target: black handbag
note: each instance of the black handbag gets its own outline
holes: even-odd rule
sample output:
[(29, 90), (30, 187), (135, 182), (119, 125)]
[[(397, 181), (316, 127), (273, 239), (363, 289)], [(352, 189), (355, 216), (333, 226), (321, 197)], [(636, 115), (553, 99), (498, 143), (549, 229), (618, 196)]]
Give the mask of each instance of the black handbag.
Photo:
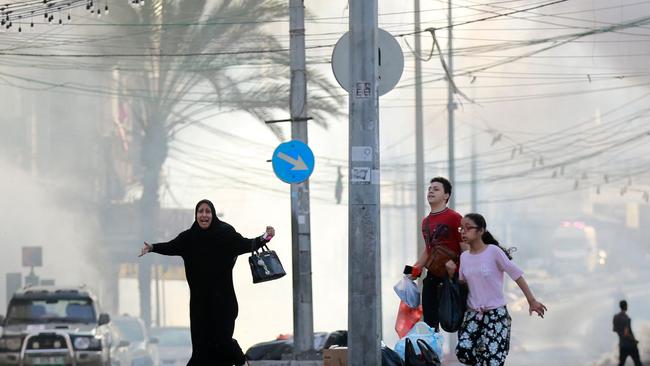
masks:
[(427, 366), (442, 366), (441, 360), (439, 359), (438, 355), (428, 343), (422, 339), (417, 339), (416, 343), (420, 349), (422, 357), (425, 361)]
[(382, 360), (381, 362), (381, 366), (404, 366), (404, 363), (398, 354), (393, 350), (385, 346), (381, 347), (381, 356)]
[(426, 361), (417, 354), (412, 343), (411, 339), (406, 338), (405, 343), (405, 359), (404, 366), (427, 366)]
[(275, 251), (271, 250), (264, 244), (259, 250), (252, 250), (251, 255), (249, 258), (249, 263), (251, 270), (253, 281), (253, 283), (259, 283), (274, 280), (282, 277), (286, 275), (286, 273)]
[(438, 356), (433, 349), (427, 342), (422, 339), (417, 339), (416, 342), (420, 350), (420, 355), (416, 354), (415, 349), (412, 342), (410, 338), (406, 338), (405, 351), (405, 359), (404, 366), (442, 366), (441, 362)]

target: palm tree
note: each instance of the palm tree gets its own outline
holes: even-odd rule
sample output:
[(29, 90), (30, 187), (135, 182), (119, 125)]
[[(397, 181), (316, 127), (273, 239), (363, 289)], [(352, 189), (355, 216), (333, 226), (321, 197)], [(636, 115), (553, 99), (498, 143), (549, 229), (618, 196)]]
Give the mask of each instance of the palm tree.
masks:
[[(268, 30), (272, 25), (282, 21), (288, 15), (288, 2), (273, 0), (209, 1), (149, 0), (142, 2), (133, 0), (135, 4), (111, 3), (111, 21), (126, 24), (133, 29), (128, 37), (118, 37), (119, 44), (113, 43), (102, 51), (141, 56), (117, 57), (114, 66), (120, 73), (120, 82), (124, 87), (123, 96), (129, 96), (129, 108), (132, 119), (134, 138), (140, 138), (139, 165), (141, 169), (138, 178), (142, 188), (140, 202), (141, 234), (144, 238), (153, 236), (160, 208), (159, 191), (161, 184), (161, 169), (167, 158), (170, 143), (178, 131), (199, 121), (200, 117), (211, 111), (244, 111), (258, 118), (262, 123), (276, 111), (289, 109), (289, 54)], [(322, 75), (308, 70), (311, 90), (323, 97), (309, 100), (310, 114), (318, 124), (325, 126), (327, 116), (341, 116), (340, 107), (344, 99), (334, 93), (339, 90)], [(150, 265), (145, 261), (140, 265), (139, 276), (141, 316), (147, 324), (151, 324), (150, 305)], [(281, 130), (273, 124), (267, 124), (275, 135), (281, 137)]]

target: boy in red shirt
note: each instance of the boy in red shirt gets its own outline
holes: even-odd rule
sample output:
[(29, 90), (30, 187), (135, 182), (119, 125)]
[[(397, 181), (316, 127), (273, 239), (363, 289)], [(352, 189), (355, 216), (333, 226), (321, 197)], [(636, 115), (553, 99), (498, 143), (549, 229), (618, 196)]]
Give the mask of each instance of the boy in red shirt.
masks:
[[(436, 177), (430, 180), (427, 197), (431, 210), (430, 214), (422, 220), (422, 232), (426, 245), (418, 260), (413, 266), (411, 276), (415, 278), (419, 277), (430, 253), (434, 245), (443, 245), (453, 251), (459, 259), (462, 250), (467, 248), (460, 249), (462, 240), (458, 230), (462, 217), (459, 213), (447, 207), (452, 190), (452, 184), (445, 177)], [(438, 303), (439, 301), (436, 289), (443, 279), (428, 272), (423, 281), (422, 296), (423, 320), (431, 327), (439, 331)]]

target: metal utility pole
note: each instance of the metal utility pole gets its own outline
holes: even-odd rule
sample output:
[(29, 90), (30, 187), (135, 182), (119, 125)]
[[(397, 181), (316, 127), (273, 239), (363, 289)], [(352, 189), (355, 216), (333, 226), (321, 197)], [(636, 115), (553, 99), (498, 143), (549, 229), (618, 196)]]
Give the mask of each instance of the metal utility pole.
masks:
[(421, 227), (419, 219), (424, 213), (425, 209), (424, 201), (425, 197), (424, 188), (425, 184), (424, 173), (423, 121), (422, 92), (422, 81), (421, 60), (420, 56), (421, 50), (420, 27), (420, 0), (414, 0), (414, 24), (415, 50), (416, 54), (415, 61), (415, 137), (416, 159), (416, 228), (417, 255), (423, 252), (424, 244), (424, 240), (421, 234)]
[(349, 96), (349, 160), (350, 164), (349, 179), (349, 245), (348, 352), (348, 365), (353, 366), (380, 365), (381, 314), (380, 215), (380, 169), (378, 107), (378, 9), (377, 0), (365, 0), (349, 2), (349, 33), (350, 37), (349, 52), (350, 77)]
[[(312, 287), (310, 219), (309, 180), (291, 184), (291, 206), (293, 277), (293, 317), (294, 339), (294, 358), (301, 359), (314, 352)], [(305, 42), (304, 15), (304, 0), (290, 0), (290, 71), (291, 75), (290, 104), (292, 138), (307, 143), (308, 139), (307, 120)]]
[[(448, 110), (448, 149), (449, 179), (453, 184), (455, 181), (455, 167), (454, 144), (454, 112), (456, 105), (454, 101), (453, 66), (453, 56), (452, 52), (453, 48), (452, 12), (452, 1), (448, 0), (448, 57), (447, 61), (448, 71), (448, 102), (447, 106)], [(455, 197), (454, 190), (452, 190), (448, 205), (451, 209), (455, 208)]]

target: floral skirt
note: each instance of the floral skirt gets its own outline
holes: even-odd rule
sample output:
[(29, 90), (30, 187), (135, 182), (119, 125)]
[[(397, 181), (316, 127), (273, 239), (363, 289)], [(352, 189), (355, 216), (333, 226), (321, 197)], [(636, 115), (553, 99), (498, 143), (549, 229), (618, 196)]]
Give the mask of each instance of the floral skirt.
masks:
[(510, 340), (511, 318), (505, 306), (496, 309), (480, 312), (469, 310), (465, 312), (464, 319), (461, 328), (458, 333), (458, 344), (456, 348), (456, 354), (459, 361), (465, 365), (482, 366), (499, 366), (504, 365), (509, 349)]

